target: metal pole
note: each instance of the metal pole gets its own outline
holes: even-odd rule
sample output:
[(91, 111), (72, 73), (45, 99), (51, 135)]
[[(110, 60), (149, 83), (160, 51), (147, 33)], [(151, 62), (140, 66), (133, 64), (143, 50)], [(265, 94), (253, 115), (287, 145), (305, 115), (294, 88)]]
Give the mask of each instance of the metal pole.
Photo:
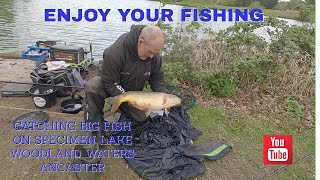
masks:
[(90, 45), (90, 49), (91, 59), (91, 63), (92, 63), (94, 59), (93, 60), (92, 49), (92, 41), (89, 41)]
[(71, 86), (67, 86), (55, 85), (49, 84), (33, 83), (23, 82), (7, 81), (0, 81), (0, 83), (7, 83), (22, 84), (26, 84), (35, 85), (46, 86), (57, 87), (72, 88), (80, 89), (84, 89), (84, 87)]

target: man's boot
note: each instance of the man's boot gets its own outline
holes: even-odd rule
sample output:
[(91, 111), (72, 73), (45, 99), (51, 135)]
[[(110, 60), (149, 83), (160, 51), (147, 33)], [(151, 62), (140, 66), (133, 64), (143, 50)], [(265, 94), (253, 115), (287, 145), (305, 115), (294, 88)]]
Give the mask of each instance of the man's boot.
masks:
[[(89, 157), (87, 151), (96, 151), (100, 150), (99, 145), (100, 147), (100, 138), (101, 132), (103, 128), (103, 112), (104, 102), (105, 104), (104, 98), (100, 96), (97, 94), (89, 92), (90, 93), (86, 93), (86, 98), (85, 96), (86, 102), (84, 116), (85, 123), (86, 122), (96, 123), (98, 122), (99, 124), (94, 131), (86, 131), (91, 134), (89, 135), (92, 136), (96, 136), (96, 143), (94, 144), (82, 145), (76, 145), (74, 149), (77, 150), (81, 151), (81, 157), (79, 158), (75, 158), (73, 161), (74, 164), (78, 163), (83, 164), (95, 163), (99, 163), (101, 162), (101, 158), (91, 157)], [(75, 172), (75, 176), (80, 180), (92, 180), (97, 178), (101, 173), (102, 172), (85, 172), (84, 173), (83, 168), (81, 172)], [(87, 168), (86, 171), (91, 171), (92, 169), (97, 167), (88, 166), (84, 166)]]
[[(81, 152), (81, 156), (80, 158), (76, 158), (73, 160), (73, 164), (87, 164), (91, 163), (95, 164), (97, 163), (101, 163), (101, 158), (93, 158), (88, 156), (87, 151), (90, 150), (99, 150), (99, 145), (97, 144), (93, 144), (95, 145), (77, 145), (73, 148), (76, 150), (78, 150)], [(81, 166), (81, 172), (75, 172), (75, 175), (77, 179), (82, 180), (94, 180), (98, 178), (100, 176), (101, 172), (89, 172), (92, 171), (94, 168), (95, 170), (97, 169), (97, 165), (93, 165), (91, 166)], [(84, 169), (85, 168), (87, 169)]]

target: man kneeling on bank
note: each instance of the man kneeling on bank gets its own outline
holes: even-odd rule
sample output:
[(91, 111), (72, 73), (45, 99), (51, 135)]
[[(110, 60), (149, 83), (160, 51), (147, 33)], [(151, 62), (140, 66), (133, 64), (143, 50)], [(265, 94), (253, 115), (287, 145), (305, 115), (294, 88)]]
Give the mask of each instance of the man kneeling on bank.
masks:
[[(116, 96), (128, 91), (142, 91), (146, 82), (148, 81), (153, 91), (160, 92), (167, 92), (164, 81), (164, 74), (162, 66), (162, 60), (159, 54), (164, 44), (164, 36), (160, 28), (152, 25), (148, 26), (138, 25), (132, 25), (130, 32), (121, 35), (110, 47), (106, 48), (103, 54), (102, 72), (100, 76), (95, 77), (88, 81), (85, 88), (87, 106), (85, 117), (88, 122), (98, 122), (102, 125), (104, 121), (103, 115), (103, 111), (106, 98)], [(148, 120), (144, 112), (148, 109), (129, 103), (122, 103), (120, 107), (120, 112), (124, 114), (131, 120), (133, 124)]]
[[(117, 96), (128, 91), (142, 91), (146, 82), (149, 82), (153, 91), (158, 92), (168, 92), (164, 82), (164, 74), (162, 64), (162, 60), (159, 54), (164, 45), (164, 35), (159, 27), (152, 25), (145, 26), (143, 25), (132, 25), (130, 32), (121, 35), (110, 47), (106, 48), (103, 54), (102, 70), (100, 75), (89, 80), (85, 85), (86, 101), (86, 108), (84, 116), (86, 122), (98, 123), (100, 127), (100, 131), (104, 129), (104, 107), (106, 98)], [(130, 121), (131, 125), (136, 125), (147, 120), (147, 117), (145, 113), (148, 109), (137, 105), (125, 102), (121, 104), (118, 110)], [(93, 131), (93, 136), (97, 136), (104, 135), (103, 132)], [(95, 145), (95, 147), (81, 147), (81, 149), (98, 149), (100, 145)], [(96, 162), (100, 162), (100, 159), (88, 159), (85, 161)], [(82, 177), (76, 176), (80, 179)]]

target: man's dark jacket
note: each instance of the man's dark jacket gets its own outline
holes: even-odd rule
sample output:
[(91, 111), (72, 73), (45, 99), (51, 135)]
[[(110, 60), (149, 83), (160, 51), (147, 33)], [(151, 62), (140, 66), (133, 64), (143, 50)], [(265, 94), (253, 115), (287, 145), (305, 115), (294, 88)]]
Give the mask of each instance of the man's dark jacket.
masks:
[(102, 71), (101, 75), (106, 92), (111, 96), (115, 96), (123, 93), (123, 89), (126, 91), (139, 91), (143, 90), (144, 84), (148, 81), (151, 86), (152, 90), (158, 92), (166, 92), (167, 90), (164, 83), (164, 75), (162, 67), (162, 60), (159, 54), (154, 55), (154, 57), (146, 60), (141, 60), (138, 55), (138, 47), (137, 47), (139, 35), (140, 35), (141, 31), (145, 26), (141, 25), (134, 25), (129, 32), (122, 35), (109, 47), (104, 51), (103, 56)]

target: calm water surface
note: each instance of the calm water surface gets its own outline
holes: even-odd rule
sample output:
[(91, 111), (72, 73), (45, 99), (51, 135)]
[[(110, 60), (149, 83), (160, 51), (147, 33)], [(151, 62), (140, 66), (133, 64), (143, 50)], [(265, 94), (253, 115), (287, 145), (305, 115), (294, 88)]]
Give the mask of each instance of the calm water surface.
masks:
[[(51, 1), (35, 0), (0, 0), (0, 52), (20, 52), (26, 50), (28, 45), (31, 45), (40, 40), (51, 40), (68, 42), (67, 44), (80, 46), (89, 49), (89, 40), (93, 41), (93, 55), (95, 59), (101, 59), (103, 50), (111, 44), (122, 34), (129, 31), (131, 24), (151, 24), (149, 21), (135, 22), (129, 19), (127, 22), (122, 22), (121, 17), (117, 9), (134, 9), (138, 8), (143, 9), (154, 9), (159, 8), (159, 2), (143, 0), (97, 0), (93, 1), (83, 0), (72, 1), (68, 0)], [(53, 9), (71, 9), (71, 14), (75, 15), (78, 9), (111, 9), (106, 22), (102, 22), (100, 15), (95, 22), (80, 21), (82, 22), (44, 22), (44, 9)], [(181, 26), (180, 14), (180, 10), (184, 7), (176, 5), (166, 5), (164, 8), (172, 9), (174, 11), (172, 26)], [(215, 31), (222, 30), (232, 25), (232, 22), (211, 22), (202, 24), (209, 26)], [(262, 29), (255, 32), (262, 36), (267, 36), (266, 32)], [(300, 22), (292, 20), (285, 20), (292, 24), (301, 24)]]

